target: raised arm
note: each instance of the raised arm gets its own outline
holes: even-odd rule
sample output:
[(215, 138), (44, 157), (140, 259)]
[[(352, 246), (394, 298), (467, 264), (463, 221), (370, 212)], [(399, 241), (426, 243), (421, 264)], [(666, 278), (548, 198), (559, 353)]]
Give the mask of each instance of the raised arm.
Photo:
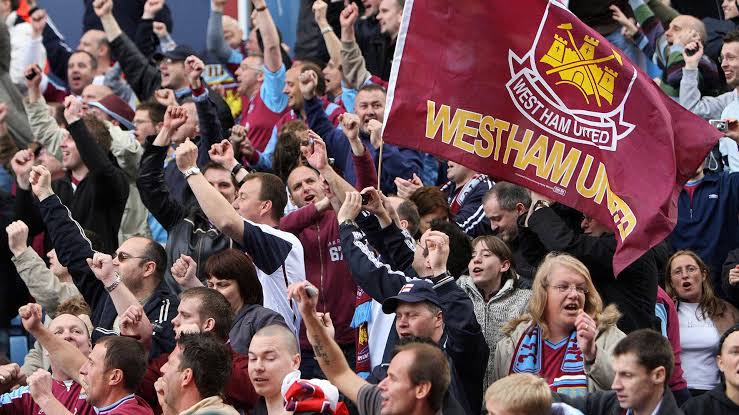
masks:
[(694, 42), (686, 46), (690, 49), (696, 48), (697, 52), (691, 56), (687, 56), (683, 51), (683, 57), (685, 64), (682, 70), (682, 77), (680, 81), (679, 98), (679, 102), (681, 105), (695, 114), (705, 119), (720, 118), (722, 111), (730, 102), (734, 100), (735, 93), (728, 93), (715, 97), (706, 96), (702, 97), (698, 86), (699, 74), (698, 67), (704, 52), (702, 42)]
[(208, 52), (213, 55), (223, 64), (233, 63), (238, 64), (244, 58), (240, 51), (230, 48), (225, 39), (223, 25), (224, 7), (227, 0), (211, 0), (211, 9), (207, 25), (206, 40), (206, 47)]
[(262, 37), (264, 49), (264, 63), (266, 68), (271, 72), (277, 72), (283, 64), (282, 60), (281, 49), (278, 31), (270, 12), (266, 5), (265, 0), (253, 0), (254, 10), (252, 15), (256, 25)]
[(342, 61), (341, 54), (341, 41), (328, 22), (327, 17), (327, 12), (328, 4), (323, 0), (316, 0), (313, 4), (312, 9), (314, 13), (314, 17), (317, 24), (320, 29), (331, 60), (333, 61), (335, 65), (341, 66)]
[(47, 351), (50, 356), (54, 356), (55, 361), (58, 363), (62, 371), (78, 383), (80, 383), (80, 369), (88, 359), (72, 343), (65, 341), (61, 336), (56, 336), (42, 324), (42, 310), (41, 305), (34, 303), (29, 303), (19, 309), (19, 316), (21, 317), (24, 328), (37, 339), (37, 340)]
[[(234, 240), (239, 241), (243, 240), (244, 236), (244, 221), (227, 200), (206, 180), (202, 174), (190, 174), (186, 179), (201, 208), (211, 222), (220, 230)], [(198, 150), (197, 146), (188, 139), (185, 142), (179, 145), (176, 151), (176, 160), (177, 166), (183, 174), (191, 172), (197, 167), (196, 163)]]
[(366, 63), (356, 40), (354, 28), (355, 23), (359, 15), (358, 6), (354, 3), (350, 3), (342, 12), (340, 16), (340, 21), (342, 33), (341, 38), (342, 73), (349, 87), (353, 89), (359, 89), (371, 76), (366, 67)]
[[(337, 386), (341, 392), (351, 400), (356, 403), (361, 388), (368, 383), (352, 371), (340, 348), (333, 338), (335, 330), (329, 314), (317, 313), (316, 306), (319, 297), (317, 289), (307, 282), (291, 284), (288, 288), (288, 296), (292, 299), (296, 300), (306, 328), (307, 337), (313, 349), (316, 358), (323, 372), (331, 383)], [(306, 290), (309, 286), (310, 293)]]

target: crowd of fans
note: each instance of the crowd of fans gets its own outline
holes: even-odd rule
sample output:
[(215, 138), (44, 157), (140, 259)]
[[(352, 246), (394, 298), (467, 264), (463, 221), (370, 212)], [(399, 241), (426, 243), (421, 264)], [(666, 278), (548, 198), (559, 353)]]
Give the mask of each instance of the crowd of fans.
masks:
[[(250, 31), (223, 12), (228, 0), (211, 0), (205, 51), (196, 51), (169, 35), (175, 22), (164, 0), (85, 0), (84, 34), (75, 48), (67, 44), (44, 9), (31, 0), (0, 0), (0, 216), (4, 230), (0, 243), (0, 414), (495, 414), (739, 414), (739, 86), (739, 4), (734, 0), (720, 2), (648, 0), (569, 0), (569, 9), (651, 75), (665, 93), (705, 120), (723, 120), (727, 130), (679, 195), (676, 226), (671, 235), (616, 276), (612, 263), (618, 241), (605, 224), (525, 188), (473, 171), (458, 163), (381, 141), (387, 88), (404, 8), (404, 0), (301, 1), (296, 45), (288, 50), (264, 0), (250, 0)], [(32, 344), (19, 365), (8, 361), (8, 328), (16, 314)]]

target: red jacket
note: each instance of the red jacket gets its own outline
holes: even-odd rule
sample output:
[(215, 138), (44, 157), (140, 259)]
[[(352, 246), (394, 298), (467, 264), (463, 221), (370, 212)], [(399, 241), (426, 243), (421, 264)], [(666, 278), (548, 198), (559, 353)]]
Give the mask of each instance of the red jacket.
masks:
[[(307, 280), (319, 289), (319, 296), (317, 308), (318, 312), (330, 312), (336, 330), (335, 339), (340, 345), (355, 343), (355, 330), (350, 327), (355, 308), (356, 293), (357, 289), (342, 253), (336, 212), (330, 209), (319, 213), (313, 204), (309, 204), (283, 217), (280, 222), (280, 229), (295, 234), (303, 246), (305, 254), (305, 267)], [(354, 163), (358, 189), (377, 185), (377, 174), (369, 151), (365, 150), (364, 155), (357, 157), (352, 155)], [(306, 338), (304, 326), (301, 326), (301, 348), (310, 349), (310, 345)]]

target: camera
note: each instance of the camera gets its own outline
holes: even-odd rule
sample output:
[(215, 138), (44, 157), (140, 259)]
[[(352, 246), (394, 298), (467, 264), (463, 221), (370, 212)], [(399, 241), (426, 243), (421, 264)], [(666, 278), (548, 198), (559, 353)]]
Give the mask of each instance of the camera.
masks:
[(713, 120), (709, 120), (709, 124), (711, 125), (718, 130), (722, 132), (726, 132), (728, 129), (728, 123), (726, 120), (712, 119)]
[(368, 204), (370, 200), (370, 194), (366, 193), (362, 194), (361, 195), (361, 205), (363, 205), (363, 206)]

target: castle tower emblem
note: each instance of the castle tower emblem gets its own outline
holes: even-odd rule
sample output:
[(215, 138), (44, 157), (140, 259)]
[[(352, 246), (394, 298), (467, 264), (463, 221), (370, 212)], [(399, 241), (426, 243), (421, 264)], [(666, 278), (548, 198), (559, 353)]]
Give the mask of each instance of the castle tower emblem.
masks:
[(622, 59), (619, 53), (612, 49), (612, 53), (607, 56), (595, 58), (596, 49), (600, 42), (591, 36), (585, 35), (582, 43), (578, 46), (571, 33), (572, 24), (566, 23), (556, 27), (566, 32), (566, 38), (556, 33), (551, 46), (547, 52), (539, 61), (552, 67), (546, 71), (546, 75), (558, 74), (560, 78), (556, 85), (566, 84), (574, 87), (581, 92), (586, 103), (590, 105), (590, 99), (594, 98), (598, 107), (602, 107), (602, 99), (612, 105), (615, 80), (618, 76), (618, 72), (604, 63), (615, 60), (619, 66), (623, 65)]

